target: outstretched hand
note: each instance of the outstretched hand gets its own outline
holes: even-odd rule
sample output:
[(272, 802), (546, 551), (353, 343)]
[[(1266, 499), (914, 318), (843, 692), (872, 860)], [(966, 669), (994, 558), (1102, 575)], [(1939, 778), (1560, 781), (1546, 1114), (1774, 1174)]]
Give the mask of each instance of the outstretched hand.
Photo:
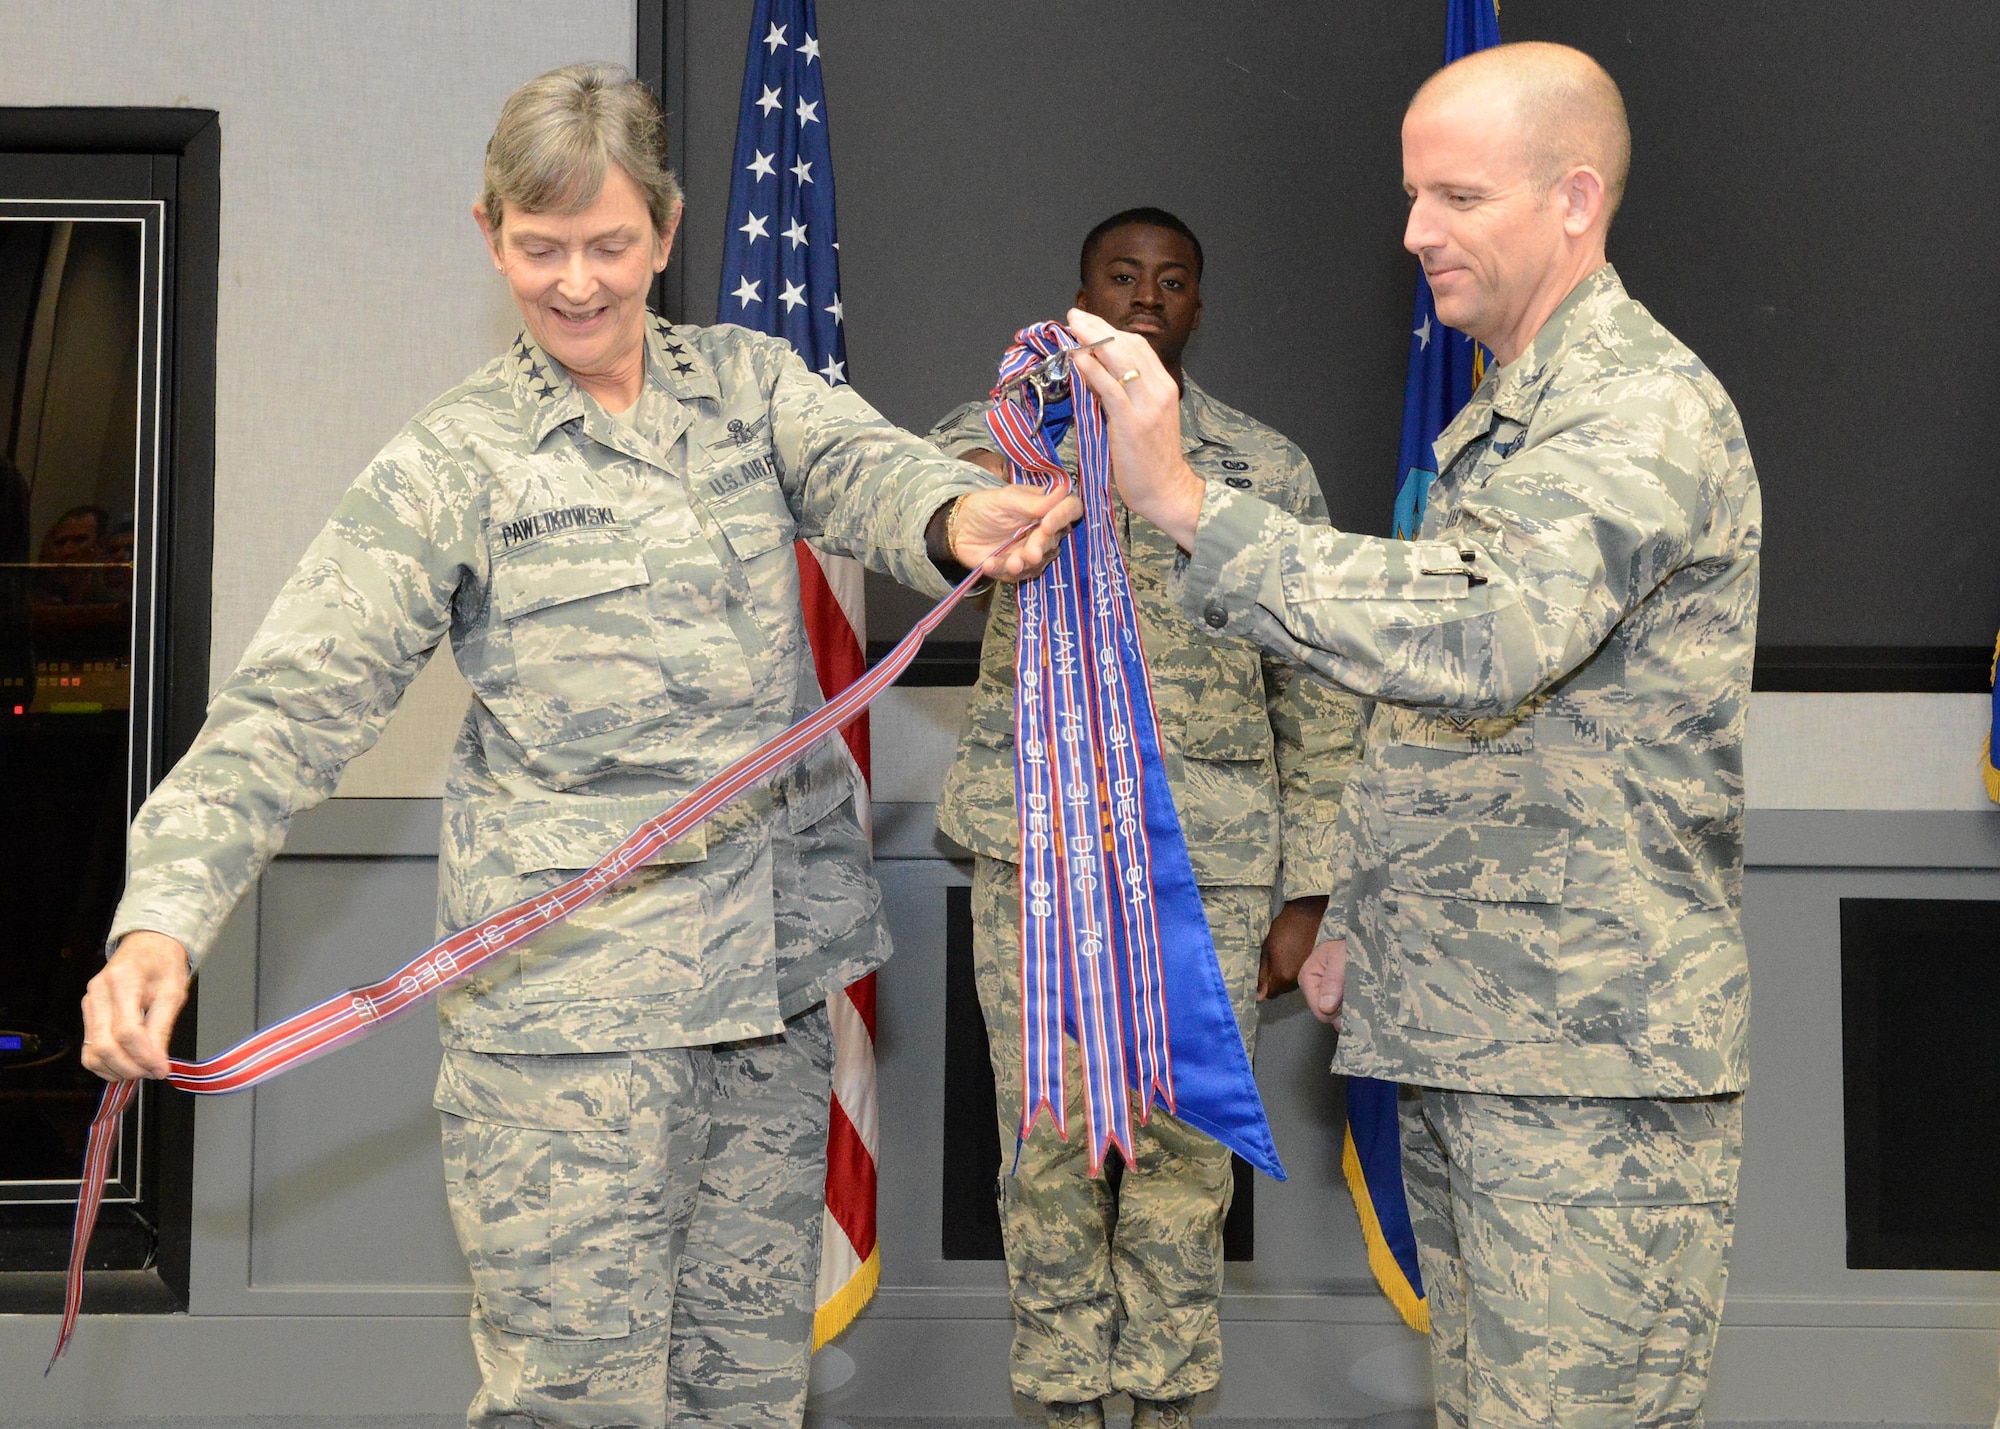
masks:
[[(951, 556), (968, 570), (979, 569), (990, 578), (1014, 583), (1035, 578), (1052, 559), (1065, 533), (1082, 515), (1082, 504), (1066, 483), (1050, 489), (1018, 484), (984, 488), (961, 497), (952, 522)], [(1002, 553), (997, 549), (1017, 532), (1031, 523), (1035, 526), (1017, 544)]]
[(138, 931), (124, 936), (103, 970), (89, 982), (82, 1005), (85, 1029), (82, 1059), (85, 1068), (109, 1082), (168, 1076), (167, 1044), (175, 1021), (186, 1000), (190, 978), (185, 948), (173, 938), (156, 932)]
[(1145, 337), (1119, 331), (1099, 317), (1077, 308), (1068, 313), (1068, 328), (1082, 345), (1109, 338), (1105, 346), (1073, 354), (1074, 368), (1099, 399), (1107, 418), (1113, 476), (1128, 507), (1172, 537), (1183, 549), (1192, 550), (1206, 486), (1183, 459), (1179, 413), (1180, 391)]

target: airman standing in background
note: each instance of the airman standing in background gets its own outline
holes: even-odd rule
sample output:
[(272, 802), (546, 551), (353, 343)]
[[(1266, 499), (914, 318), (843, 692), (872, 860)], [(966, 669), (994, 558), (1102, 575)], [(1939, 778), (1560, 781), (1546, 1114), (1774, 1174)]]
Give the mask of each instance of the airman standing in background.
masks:
[[(974, 851), (974, 967), (997, 1085), (1003, 1170), (998, 1189), (1016, 1329), (1010, 1365), (1014, 1390), (1043, 1404), (1052, 1424), (1101, 1425), (1103, 1395), (1131, 1393), (1138, 1427), (1191, 1424), (1193, 1398), (1220, 1381), (1222, 1229), (1234, 1184), (1229, 1150), (1160, 1110), (1135, 1130), (1136, 1161), (1091, 1177), (1084, 1139), (1064, 1142), (1044, 1119), (1015, 1153), (1022, 1095), (1019, 835), (1014, 756), (1016, 592), (997, 591), (985, 633), (980, 675), (939, 809), (940, 829)], [(1330, 840), (1344, 782), (1358, 754), (1360, 703), (1242, 641), (1216, 641), (1176, 610), (1169, 586), (1176, 548), (1162, 531), (1117, 502), (1116, 528), (1128, 565), (1173, 797), (1246, 1050), (1255, 1048), (1257, 998), (1291, 988), (1311, 948), (1331, 884)], [(1150, 344), (1177, 389), (1177, 445), (1188, 461), (1227, 489), (1253, 493), (1309, 525), (1328, 521), (1321, 487), (1302, 451), (1281, 435), (1210, 396), (1181, 370), (1181, 354), (1200, 320), (1201, 244), (1173, 214), (1146, 207), (1110, 216), (1083, 240), (1078, 305)], [(946, 451), (1004, 473), (978, 402), (953, 411), (931, 434)], [(1082, 1087), (1072, 1041), (1070, 1089)], [(1060, 452), (1073, 467), (1073, 435)]]

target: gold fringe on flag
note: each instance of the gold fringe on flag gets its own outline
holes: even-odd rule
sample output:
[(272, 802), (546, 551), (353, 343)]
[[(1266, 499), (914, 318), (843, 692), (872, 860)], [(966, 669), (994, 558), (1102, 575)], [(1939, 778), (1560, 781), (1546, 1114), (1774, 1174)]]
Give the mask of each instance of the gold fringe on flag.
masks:
[[(1980, 762), (1983, 784), (1991, 802), (2000, 803), (2000, 769), (1995, 768), (1991, 743), (1991, 730), (1983, 741)], [(1989, 685), (1995, 683), (1996, 676), (2000, 676), (2000, 639), (1996, 639), (1995, 655), (1989, 666)]]
[(1383, 1292), (1411, 1329), (1428, 1337), (1430, 1325), (1427, 1303), (1417, 1294), (1387, 1243), (1372, 1202), (1372, 1197), (1351, 1131), (1344, 1132), (1343, 1171), (1359, 1216), (1370, 1266)]
[(815, 1311), (813, 1346), (815, 1352), (836, 1337), (850, 1325), (869, 1301), (878, 1287), (880, 1275), (880, 1248), (879, 1241), (866, 1260), (840, 1289)]

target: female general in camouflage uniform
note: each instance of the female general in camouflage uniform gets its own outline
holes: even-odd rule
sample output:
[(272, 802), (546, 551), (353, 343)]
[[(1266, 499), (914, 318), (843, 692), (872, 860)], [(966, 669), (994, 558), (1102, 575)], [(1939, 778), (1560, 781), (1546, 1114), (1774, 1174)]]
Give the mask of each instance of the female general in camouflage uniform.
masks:
[[(632, 827), (821, 703), (800, 611), (794, 538), (805, 538), (938, 596), (948, 588), (937, 562), (978, 563), (1012, 528), (1044, 519), (995, 575), (1031, 572), (1077, 509), (992, 482), (888, 424), (848, 388), (827, 386), (782, 342), (732, 327), (674, 327), (647, 314), (644, 294), (666, 260), (680, 212), (658, 105), (612, 66), (577, 66), (543, 75), (510, 97), (491, 143), (477, 219), (525, 320), (512, 348), (418, 413), (363, 472), (287, 582), (192, 748), (134, 822), (130, 883), (111, 930), (118, 950), (85, 1001), (90, 1066), (110, 1078), (165, 1074), (164, 1044), (193, 963), (281, 842), (291, 817), (331, 794), (346, 763), (371, 745), (407, 685), (446, 638), (474, 695), (449, 763), (440, 864), (440, 926), (461, 928), (591, 866)], [(828, 740), (775, 784), (739, 799), (590, 908), (441, 995), (443, 1065), (438, 1084), (450, 1205), (476, 1288), (471, 1328), (484, 1382), (468, 1416), (472, 1425), (796, 1425), (801, 1418), (817, 1261), (832, 1050), (823, 999), (888, 956), (879, 895), (852, 800), (859, 777), (840, 740)]]

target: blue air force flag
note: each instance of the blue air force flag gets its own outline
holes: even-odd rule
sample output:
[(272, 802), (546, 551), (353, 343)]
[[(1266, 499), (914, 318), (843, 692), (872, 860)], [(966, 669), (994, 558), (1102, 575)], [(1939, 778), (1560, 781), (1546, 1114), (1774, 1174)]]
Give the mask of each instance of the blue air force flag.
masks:
[[(1439, 323), (1430, 286), (1419, 270), (1410, 335), (1404, 410), (1397, 474), (1394, 535), (1414, 539), (1422, 522), (1430, 483), (1436, 476), (1432, 442), (1469, 398), (1483, 373), (1482, 355), (1472, 339)], [(1495, 0), (1448, 0), (1445, 64), (1501, 42)]]
[[(1348, 1080), (1343, 1168), (1359, 1213), (1370, 1264), (1385, 1294), (1413, 1328), (1428, 1334), (1429, 1318), (1402, 1174), (1396, 1085), (1358, 1076)], [(1393, 527), (1396, 537), (1416, 538), (1423, 522), (1430, 485), (1436, 475), (1433, 442), (1469, 398), (1483, 375), (1484, 353), (1470, 338), (1439, 323), (1429, 282), (1418, 272), (1409, 348)], [(1500, 42), (1496, 0), (1447, 0), (1446, 64)]]

